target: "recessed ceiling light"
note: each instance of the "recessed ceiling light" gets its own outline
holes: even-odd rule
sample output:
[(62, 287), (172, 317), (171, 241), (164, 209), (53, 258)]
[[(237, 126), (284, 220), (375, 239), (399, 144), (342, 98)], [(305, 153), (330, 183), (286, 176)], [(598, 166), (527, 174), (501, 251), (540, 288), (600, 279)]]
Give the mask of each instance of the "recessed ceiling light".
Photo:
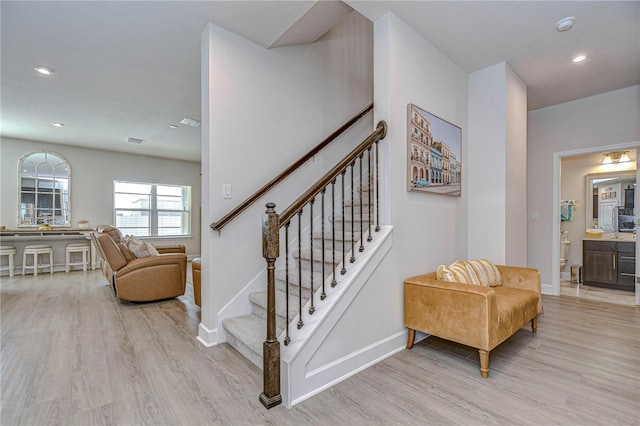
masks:
[(142, 139), (137, 138), (129, 137), (127, 138), (127, 142), (138, 144), (141, 144), (145, 141)]
[(35, 69), (36, 71), (44, 75), (49, 75), (53, 74), (53, 70), (49, 68), (40, 66), (35, 67)]
[(173, 129), (177, 129), (179, 127), (176, 125), (169, 125), (169, 128)]
[(560, 32), (563, 32), (568, 30), (571, 29), (575, 21), (575, 17), (573, 16), (569, 16), (558, 21), (555, 25), (556, 30)]
[(63, 127), (64, 125), (63, 123), (57, 122), (52, 122), (51, 124), (55, 127)]
[(573, 64), (574, 63), (578, 63), (583, 62), (586, 58), (587, 56), (583, 54), (581, 54), (576, 56), (572, 59)]

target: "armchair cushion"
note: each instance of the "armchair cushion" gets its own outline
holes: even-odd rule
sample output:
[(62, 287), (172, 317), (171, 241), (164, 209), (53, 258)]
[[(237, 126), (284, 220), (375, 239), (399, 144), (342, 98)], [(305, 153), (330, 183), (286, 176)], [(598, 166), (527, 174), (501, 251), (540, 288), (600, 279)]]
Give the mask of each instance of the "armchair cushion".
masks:
[(121, 243), (117, 243), (117, 244), (121, 251), (127, 261), (128, 262), (134, 259), (136, 259), (136, 256), (124, 243), (120, 242)]
[(130, 251), (134, 254), (136, 258), (139, 258), (151, 256), (158, 256), (159, 254), (153, 245), (146, 242), (140, 240), (130, 235), (126, 235), (123, 240), (123, 242)]

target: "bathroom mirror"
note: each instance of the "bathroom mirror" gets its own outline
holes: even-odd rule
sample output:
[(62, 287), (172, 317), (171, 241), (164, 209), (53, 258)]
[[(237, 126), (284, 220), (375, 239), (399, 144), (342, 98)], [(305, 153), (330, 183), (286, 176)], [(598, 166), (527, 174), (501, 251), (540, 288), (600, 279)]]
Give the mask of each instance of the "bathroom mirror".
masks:
[(586, 228), (601, 229), (605, 232), (632, 232), (636, 230), (636, 215), (635, 202), (636, 174), (635, 170), (626, 171), (586, 174)]
[(23, 156), (18, 165), (18, 227), (36, 227), (45, 224), (56, 226), (70, 226), (70, 168), (66, 160), (56, 153), (44, 151), (36, 151)]

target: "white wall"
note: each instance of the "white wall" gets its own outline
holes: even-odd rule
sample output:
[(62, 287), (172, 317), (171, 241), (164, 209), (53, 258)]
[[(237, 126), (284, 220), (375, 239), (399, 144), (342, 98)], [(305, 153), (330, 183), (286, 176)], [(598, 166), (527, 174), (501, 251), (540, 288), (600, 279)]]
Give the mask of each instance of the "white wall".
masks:
[(526, 112), (527, 97), (525, 85), (504, 61), (469, 75), (469, 141), (469, 156), (475, 160), (469, 163), (469, 258), (488, 258), (496, 263), (522, 266), (526, 265), (526, 130), (527, 123)]
[(0, 149), (1, 202), (0, 215), (0, 223), (10, 229), (16, 228), (18, 195), (17, 166), (21, 157), (32, 151), (43, 150), (56, 152), (66, 159), (71, 168), (71, 219), (72, 227), (77, 227), (77, 221), (81, 219), (89, 220), (91, 228), (101, 224), (114, 224), (113, 181), (117, 179), (135, 181), (187, 185), (192, 186), (192, 236), (187, 238), (170, 238), (152, 239), (155, 244), (184, 244), (189, 257), (200, 254), (200, 163), (128, 154), (48, 143), (2, 138)]
[[(203, 136), (203, 188), (203, 194), (207, 200), (203, 206), (203, 300), (200, 338), (207, 344), (215, 344), (218, 340), (217, 314), (245, 285), (261, 274), (266, 266), (261, 252), (261, 219), (266, 201), (276, 202), (276, 211), (281, 211), (373, 130), (371, 115), (297, 173), (223, 229), (220, 235), (208, 229), (208, 225), (216, 221), (269, 180), (300, 157), (372, 101), (373, 78), (372, 57), (372, 23), (355, 12), (314, 44), (266, 49), (214, 25), (209, 25), (203, 35)], [(222, 184), (232, 184), (233, 200), (221, 199)]]
[[(466, 178), (465, 168), (468, 163), (466, 130), (467, 124), (467, 75), (426, 40), (394, 14), (389, 13), (374, 23), (374, 85), (375, 121), (384, 120), (388, 123), (388, 134), (380, 144), (383, 155), (383, 172), (382, 205), (385, 210), (384, 223), (393, 224), (393, 245), (384, 259), (335, 327), (334, 332), (315, 355), (326, 362), (405, 333), (403, 318), (403, 281), (409, 277), (434, 271), (440, 263), (450, 263), (467, 255)], [(463, 169), (462, 197), (453, 197), (407, 191), (406, 175), (407, 157), (407, 106), (411, 102), (425, 110), (461, 127), (463, 131), (462, 165)]]
[(541, 271), (543, 286), (552, 284), (552, 258), (551, 247), (559, 237), (552, 232), (553, 222), (560, 220), (553, 215), (553, 153), (633, 142), (640, 140), (640, 130), (638, 118), (640, 114), (640, 85), (631, 87), (529, 112), (528, 118), (527, 173), (527, 206), (529, 213), (538, 212), (540, 218), (535, 222), (529, 216), (528, 229), (528, 265)]

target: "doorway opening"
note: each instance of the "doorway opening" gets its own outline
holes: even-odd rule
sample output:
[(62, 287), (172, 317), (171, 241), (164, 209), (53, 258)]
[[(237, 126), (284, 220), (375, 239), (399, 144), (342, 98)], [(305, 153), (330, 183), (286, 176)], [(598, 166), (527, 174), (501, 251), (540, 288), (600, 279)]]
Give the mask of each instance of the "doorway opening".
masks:
[[(593, 262), (583, 265), (583, 245), (589, 229), (596, 229), (595, 233), (589, 232), (588, 237), (601, 238), (606, 241), (624, 242), (621, 247), (635, 247), (635, 252), (640, 253), (638, 241), (634, 232), (638, 217), (639, 208), (637, 191), (631, 191), (638, 180), (638, 172), (636, 164), (636, 149), (640, 148), (640, 142), (627, 143), (554, 153), (553, 198), (553, 211), (556, 219), (552, 223), (553, 238), (550, 253), (552, 253), (552, 294), (557, 295), (563, 294), (593, 299), (605, 302), (640, 305), (640, 286), (635, 282), (640, 270), (640, 261), (632, 265), (620, 265), (630, 270), (623, 277), (615, 270), (616, 277), (621, 276), (620, 282), (636, 291), (621, 291), (614, 281), (607, 287), (570, 283), (571, 267), (581, 265), (583, 276), (587, 266), (593, 266)], [(616, 151), (628, 151), (632, 161), (603, 164), (604, 154)], [(572, 202), (574, 207), (572, 219), (561, 220), (561, 206)], [(625, 194), (633, 199), (633, 205), (625, 204)], [(605, 179), (611, 179), (608, 186)], [(568, 251), (566, 240), (570, 242)], [(562, 254), (566, 257), (561, 263)]]

